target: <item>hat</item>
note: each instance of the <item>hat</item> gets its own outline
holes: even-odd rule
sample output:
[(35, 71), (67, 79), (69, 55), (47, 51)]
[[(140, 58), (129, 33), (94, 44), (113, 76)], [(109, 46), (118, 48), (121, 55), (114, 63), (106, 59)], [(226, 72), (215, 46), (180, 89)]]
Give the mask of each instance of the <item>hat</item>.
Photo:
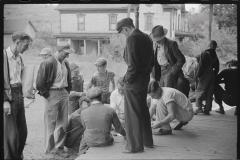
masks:
[(64, 51), (71, 54), (71, 53), (75, 53), (75, 50), (71, 48), (71, 46), (67, 43), (61, 43), (57, 46), (57, 50), (60, 51)]
[(98, 58), (95, 63), (95, 65), (106, 65), (107, 64), (107, 60), (103, 58)]
[(52, 50), (49, 48), (43, 48), (39, 54), (41, 55), (45, 55), (52, 54)]
[(22, 31), (15, 31), (12, 35), (12, 40), (14, 41), (18, 39), (24, 39), (25, 38), (30, 40), (31, 41), (32, 41), (31, 37), (29, 35)]
[(238, 67), (238, 61), (233, 59), (231, 60), (227, 62), (226, 61), (226, 65), (234, 67), (234, 66), (237, 67)]
[(102, 94), (103, 91), (98, 87), (93, 87), (89, 89), (87, 93), (87, 97), (91, 99), (95, 98), (96, 97), (97, 97)]
[(166, 35), (168, 31), (167, 29), (163, 28), (163, 26), (159, 25), (158, 25), (153, 28), (151, 33), (150, 36), (154, 42), (158, 41), (164, 38)]
[(79, 71), (80, 69), (80, 67), (73, 62), (71, 63), (70, 64), (70, 69), (71, 73), (73, 71)]
[(118, 33), (120, 33), (123, 26), (124, 27), (129, 25), (133, 25), (133, 20), (130, 18), (125, 18), (121, 20), (117, 23), (116, 27), (116, 31), (117, 29)]

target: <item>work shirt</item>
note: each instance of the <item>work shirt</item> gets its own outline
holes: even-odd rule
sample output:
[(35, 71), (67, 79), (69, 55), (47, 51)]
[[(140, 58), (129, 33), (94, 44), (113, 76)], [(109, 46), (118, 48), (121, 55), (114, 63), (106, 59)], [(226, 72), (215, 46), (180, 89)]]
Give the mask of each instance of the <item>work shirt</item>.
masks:
[(10, 84), (21, 83), (21, 71), (23, 68), (23, 66), (21, 58), (19, 53), (15, 56), (12, 52), (9, 46), (6, 50), (9, 64), (10, 80)]
[(124, 114), (124, 96), (119, 93), (118, 89), (116, 89), (111, 93), (110, 100), (110, 107), (112, 107), (116, 112), (118, 116), (121, 114), (125, 115)]
[(157, 55), (158, 53), (157, 58), (159, 65), (164, 66), (166, 66), (168, 63), (165, 53), (164, 49), (164, 45), (159, 45), (158, 43), (158, 50)]

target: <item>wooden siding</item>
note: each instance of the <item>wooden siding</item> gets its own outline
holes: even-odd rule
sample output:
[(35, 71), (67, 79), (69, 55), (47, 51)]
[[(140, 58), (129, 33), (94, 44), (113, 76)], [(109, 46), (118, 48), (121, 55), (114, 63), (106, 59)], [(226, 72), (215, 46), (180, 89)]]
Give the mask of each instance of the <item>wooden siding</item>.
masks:
[(36, 38), (36, 33), (32, 26), (28, 23), (25, 28), (24, 30), (26, 34), (27, 33), (31, 38)]

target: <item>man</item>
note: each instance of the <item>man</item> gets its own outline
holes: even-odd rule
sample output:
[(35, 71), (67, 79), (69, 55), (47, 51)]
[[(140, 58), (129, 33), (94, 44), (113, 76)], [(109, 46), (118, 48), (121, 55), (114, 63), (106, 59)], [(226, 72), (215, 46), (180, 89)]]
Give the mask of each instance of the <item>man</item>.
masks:
[[(225, 112), (222, 103), (223, 102), (228, 105), (231, 106), (236, 106), (234, 114), (237, 115), (237, 108), (238, 90), (238, 67), (238, 62), (237, 60), (233, 60), (229, 62), (226, 63), (229, 65), (229, 68), (223, 70), (217, 75), (215, 84), (214, 91), (215, 102), (219, 105), (219, 109), (215, 111), (221, 114), (225, 114)], [(220, 85), (220, 84), (224, 84), (224, 90)]]
[(188, 96), (189, 88), (189, 84), (188, 82), (185, 86), (186, 79), (184, 77), (183, 73), (182, 68), (185, 62), (185, 58), (181, 51), (179, 50), (177, 42), (169, 39), (166, 37), (168, 30), (164, 28), (160, 25), (156, 25), (152, 30), (150, 35), (152, 39), (156, 44), (156, 46), (154, 56), (154, 66), (152, 76), (156, 81), (159, 81), (160, 86), (163, 87), (169, 87), (177, 89), (182, 92), (187, 96)]
[[(210, 115), (209, 111), (210, 112), (212, 108), (212, 103), (213, 93), (215, 81), (215, 77), (217, 76), (219, 69), (219, 61), (216, 52), (217, 45), (216, 41), (212, 40), (208, 42), (208, 49), (201, 53), (200, 56), (196, 56), (199, 61), (199, 66), (197, 75), (198, 79), (198, 82), (197, 87), (195, 92), (196, 102), (196, 107), (198, 108), (195, 112), (195, 114), (202, 113), (206, 115)], [(206, 106), (205, 104), (204, 109), (203, 111), (202, 107), (202, 102), (204, 98), (205, 95)]]
[(21, 72), (24, 66), (20, 53), (21, 54), (26, 51), (28, 47), (32, 40), (29, 35), (25, 33), (20, 31), (15, 31), (12, 36), (12, 44), (8, 48), (3, 50), (4, 56), (4, 86), (4, 101), (3, 105), (4, 133), (3, 141), (4, 145), (4, 159), (23, 159), (23, 152), (25, 144), (27, 137), (27, 127), (26, 123), (24, 103), (22, 89)]
[(170, 125), (170, 123), (174, 120), (179, 122), (180, 121), (174, 128), (174, 130), (180, 130), (182, 126), (188, 124), (189, 121), (193, 118), (194, 114), (193, 108), (191, 103), (183, 93), (173, 88), (167, 87), (160, 87), (158, 82), (156, 81), (151, 81), (148, 88), (148, 94), (153, 98), (151, 106), (149, 112), (150, 110), (150, 114), (151, 118), (155, 113), (156, 115), (156, 121), (152, 123), (153, 133), (153, 134), (160, 135), (165, 135), (170, 134), (172, 133), (172, 129)]
[(39, 54), (44, 60), (51, 56), (52, 56), (52, 50), (50, 48), (46, 47), (47, 48), (43, 48)]
[(57, 51), (54, 56), (50, 57), (43, 62), (41, 64), (39, 68), (36, 83), (37, 88), (39, 91), (41, 96), (43, 96), (45, 101), (43, 104), (45, 105), (44, 114), (44, 146), (45, 154), (54, 153), (58, 153), (64, 157), (68, 157), (68, 155), (64, 153), (63, 147), (66, 134), (64, 130), (67, 124), (68, 114), (68, 101), (69, 93), (72, 87), (71, 78), (71, 74), (69, 64), (65, 59), (65, 58), (69, 57), (69, 54), (74, 52), (74, 51), (69, 44), (61, 44), (57, 46)]
[(86, 88), (86, 92), (87, 91), (93, 86), (96, 87), (100, 87), (103, 91), (101, 102), (106, 104), (110, 104), (110, 98), (111, 92), (109, 91), (110, 81), (112, 84), (112, 89), (111, 91), (115, 90), (115, 82), (114, 80), (115, 74), (111, 71), (107, 69), (107, 60), (103, 58), (98, 58), (95, 63), (96, 69), (97, 67), (97, 72), (94, 73), (91, 79)]
[(98, 147), (110, 145), (112, 144), (114, 140), (111, 133), (111, 128), (112, 124), (114, 126), (116, 131), (125, 137), (126, 134), (124, 129), (120, 122), (114, 109), (108, 106), (103, 105), (100, 101), (102, 92), (103, 92), (100, 88), (96, 87), (93, 87), (87, 91), (87, 97), (91, 99), (91, 106), (81, 111), (81, 118), (82, 124), (85, 130), (80, 145), (79, 151), (79, 155), (84, 153), (87, 149), (89, 147)]
[(150, 118), (146, 100), (147, 96), (147, 90), (148, 84), (150, 80), (150, 73), (152, 69), (153, 63), (153, 45), (151, 40), (149, 36), (134, 27), (132, 18), (124, 18), (118, 22), (116, 26), (116, 30), (120, 33), (124, 34), (127, 38), (123, 57), (128, 67), (123, 81), (124, 85), (124, 102), (125, 120), (125, 124), (127, 143), (126, 147), (124, 152), (130, 153), (143, 152), (144, 146), (152, 148), (153, 147), (153, 143)]
[(122, 83), (123, 79), (123, 77), (120, 77), (117, 82), (117, 89), (112, 92), (110, 98), (110, 107), (111, 107), (115, 110), (120, 121), (124, 128), (125, 128), (124, 110), (124, 84)]

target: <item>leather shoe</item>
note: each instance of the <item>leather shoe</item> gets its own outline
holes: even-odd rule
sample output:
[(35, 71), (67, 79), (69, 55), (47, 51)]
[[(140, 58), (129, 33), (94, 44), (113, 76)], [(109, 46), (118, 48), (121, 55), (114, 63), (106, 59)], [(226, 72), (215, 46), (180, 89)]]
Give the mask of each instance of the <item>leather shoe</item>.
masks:
[(179, 130), (184, 126), (188, 124), (188, 122), (182, 122), (182, 121), (172, 130)]
[(225, 114), (225, 111), (222, 109), (217, 109), (219, 110), (215, 110), (215, 112), (222, 114)]
[(199, 113), (203, 113), (203, 110), (201, 109), (197, 109), (194, 114), (197, 115)]
[(130, 153), (128, 154), (137, 153), (141, 153), (145, 151), (136, 151), (132, 152), (134, 151), (125, 150), (121, 153)]
[(153, 131), (152, 134), (155, 135), (168, 135), (172, 134), (172, 130), (168, 130), (160, 129), (157, 131)]
[(203, 113), (206, 115), (210, 115), (210, 112), (208, 110), (204, 110)]

